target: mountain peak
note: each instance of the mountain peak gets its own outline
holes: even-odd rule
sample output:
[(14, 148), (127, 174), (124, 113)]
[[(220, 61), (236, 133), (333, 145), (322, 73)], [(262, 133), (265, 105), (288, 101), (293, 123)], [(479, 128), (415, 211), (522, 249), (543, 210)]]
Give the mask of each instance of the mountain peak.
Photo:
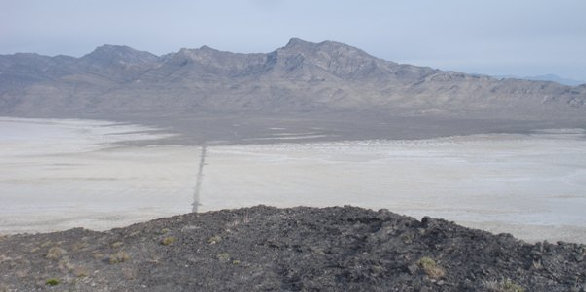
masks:
[(94, 51), (110, 51), (129, 50), (134, 50), (134, 49), (128, 46), (124, 45), (103, 44), (103, 45), (97, 47)]
[(122, 45), (117, 45), (105, 44), (95, 48), (92, 52), (84, 56), (85, 57), (95, 57), (97, 56), (116, 55), (133, 54), (136, 50), (130, 47)]
[(204, 60), (208, 60), (211, 58), (216, 57), (222, 54), (228, 52), (222, 52), (206, 45), (204, 45), (199, 48), (192, 49), (190, 48), (182, 48), (176, 53), (172, 55), (174, 62), (182, 63), (196, 61), (200, 62)]
[(204, 51), (219, 51), (213, 48), (208, 46), (208, 45), (204, 45), (200, 47), (199, 50)]
[(311, 51), (316, 52), (318, 51), (328, 53), (326, 54), (340, 53), (344, 55), (349, 53), (372, 57), (363, 51), (361, 50), (341, 42), (331, 41), (328, 40), (317, 43), (306, 41), (295, 37), (290, 39), (288, 43), (280, 50), (284, 51), (304, 52), (306, 53)]
[(293, 37), (288, 42), (283, 48), (283, 49), (292, 50), (306, 49), (312, 47), (313, 47), (318, 44), (312, 42), (306, 41), (299, 38)]
[(98, 47), (90, 53), (82, 57), (82, 59), (87, 61), (105, 63), (109, 64), (113, 63), (130, 64), (138, 64), (154, 62), (158, 59), (158, 57), (148, 52), (142, 51), (137, 50), (127, 46), (105, 44)]

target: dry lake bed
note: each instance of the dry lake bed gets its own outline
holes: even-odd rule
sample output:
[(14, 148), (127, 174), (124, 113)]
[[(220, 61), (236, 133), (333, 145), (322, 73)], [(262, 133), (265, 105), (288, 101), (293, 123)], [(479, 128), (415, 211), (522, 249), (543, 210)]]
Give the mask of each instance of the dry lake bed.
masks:
[[(496, 232), (508, 232), (528, 241), (559, 240), (586, 243), (586, 132), (582, 129), (539, 130), (529, 135), (504, 134), (463, 136), (424, 140), (374, 141), (297, 144), (249, 145), (208, 145), (199, 196), (199, 212), (264, 204), (281, 207), (351, 205), (374, 209), (384, 209), (418, 218), (425, 216), (445, 218), (464, 225)], [(199, 168), (201, 146), (163, 145), (157, 141), (168, 136), (142, 126), (91, 120), (24, 119), (3, 117), (0, 121), (0, 234), (62, 230), (79, 226), (100, 230), (145, 220), (191, 212)], [(139, 140), (151, 141), (152, 146), (138, 146), (127, 143)], [(283, 137), (294, 136), (285, 129), (279, 129)]]

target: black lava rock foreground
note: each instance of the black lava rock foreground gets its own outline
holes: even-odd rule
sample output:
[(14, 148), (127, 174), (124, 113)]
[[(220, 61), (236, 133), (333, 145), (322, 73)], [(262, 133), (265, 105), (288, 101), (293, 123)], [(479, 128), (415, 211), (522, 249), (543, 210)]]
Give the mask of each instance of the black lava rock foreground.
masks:
[(378, 212), (351, 207), (281, 209), (260, 206), (244, 209), (184, 215), (137, 224), (104, 232), (91, 231), (79, 228), (55, 233), (0, 237), (0, 291), (247, 291), (279, 290), (362, 291), (584, 291), (586, 283), (586, 246), (566, 243), (547, 243), (527, 244), (507, 234), (494, 235), (483, 231), (466, 228), (445, 220), (425, 218), (421, 221), (382, 210)]

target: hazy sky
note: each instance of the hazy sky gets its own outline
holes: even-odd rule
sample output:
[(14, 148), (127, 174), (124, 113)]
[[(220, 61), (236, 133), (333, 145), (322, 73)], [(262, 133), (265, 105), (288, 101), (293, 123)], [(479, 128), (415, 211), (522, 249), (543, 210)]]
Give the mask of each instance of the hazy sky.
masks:
[(185, 0), (0, 0), (0, 54), (11, 54), (17, 52), (35, 52), (46, 55), (64, 54), (78, 57), (103, 44), (123, 44), (159, 55), (176, 51), (181, 47), (193, 48), (208, 45), (217, 49), (238, 52), (269, 52), (284, 45), (293, 36), (311, 41), (334, 40), (358, 47), (377, 57), (396, 62), (427, 66), (447, 70), (496, 74), (532, 75), (553, 73), (569, 78), (586, 80), (586, 0), (580, 0), (383, 0), (355, 1), (333, 0), (221, 0), (207, 1)]

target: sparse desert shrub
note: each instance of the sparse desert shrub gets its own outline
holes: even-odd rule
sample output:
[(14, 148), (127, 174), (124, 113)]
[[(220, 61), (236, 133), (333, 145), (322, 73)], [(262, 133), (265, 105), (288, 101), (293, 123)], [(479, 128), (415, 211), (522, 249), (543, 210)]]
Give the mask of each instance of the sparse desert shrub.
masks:
[(207, 243), (211, 245), (216, 244), (220, 242), (221, 242), (222, 238), (220, 236), (216, 235), (215, 235), (211, 237), (207, 240)]
[(226, 227), (228, 228), (232, 228), (237, 226), (241, 224), (245, 224), (251, 221), (248, 215), (246, 215), (241, 218), (238, 218), (230, 222), (226, 223)]
[(411, 234), (403, 234), (402, 236), (401, 234), (401, 239), (404, 243), (409, 244), (411, 244), (413, 242), (414, 236)]
[(118, 241), (111, 244), (112, 249), (113, 248), (118, 248), (122, 246), (123, 244), (122, 242)]
[(230, 259), (230, 254), (226, 253), (220, 253), (222, 254), (217, 254), (216, 258), (222, 262), (228, 262)]
[(515, 283), (510, 279), (506, 279), (504, 280), (498, 281), (494, 280), (490, 281), (484, 281), (483, 285), (488, 291), (497, 292), (524, 292), (525, 290), (523, 287)]
[(115, 264), (119, 263), (124, 262), (130, 259), (130, 256), (126, 253), (121, 251), (115, 254), (110, 255), (108, 258), (108, 262), (111, 264)]
[(55, 278), (52, 278), (48, 279), (45, 283), (46, 285), (51, 286), (56, 286), (60, 284), (60, 280)]
[(167, 246), (173, 244), (177, 239), (175, 237), (169, 236), (171, 237), (166, 237), (161, 240), (161, 244), (165, 246)]
[(425, 256), (420, 258), (417, 262), (418, 266), (422, 268), (426, 275), (433, 279), (439, 279), (444, 277), (446, 273), (445, 269), (437, 264), (432, 258)]
[(89, 272), (87, 268), (86, 267), (76, 266), (71, 271), (75, 276), (79, 278), (83, 278), (89, 276)]
[(46, 247), (47, 247), (53, 244), (53, 242), (49, 240), (50, 241), (46, 241), (39, 246), (43, 248)]
[(74, 266), (70, 261), (69, 257), (65, 256), (59, 260), (58, 265), (60, 271), (64, 273), (65, 273), (72, 270), (74, 267)]
[(89, 244), (85, 242), (76, 242), (78, 243), (73, 244), (72, 249), (74, 251), (78, 251), (86, 248), (89, 247)]
[(49, 249), (48, 253), (46, 254), (46, 258), (51, 259), (58, 259), (62, 257), (63, 255), (67, 253), (67, 251), (61, 248), (57, 247), (52, 247), (54, 248)]

